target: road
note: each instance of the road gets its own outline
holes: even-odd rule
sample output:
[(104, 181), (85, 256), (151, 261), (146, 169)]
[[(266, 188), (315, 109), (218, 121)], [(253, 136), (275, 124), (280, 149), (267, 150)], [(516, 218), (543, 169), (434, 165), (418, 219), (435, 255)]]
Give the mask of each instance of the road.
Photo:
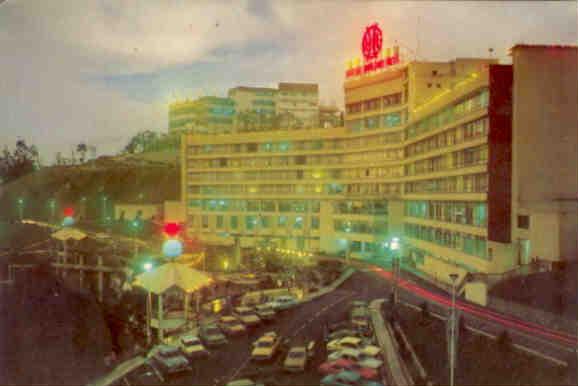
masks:
[[(326, 295), (280, 314), (277, 321), (257, 328), (250, 335), (232, 339), (229, 344), (213, 352), (213, 357), (205, 362), (199, 362), (192, 373), (172, 376), (168, 380), (169, 384), (211, 385), (217, 379), (226, 382), (233, 379), (254, 375), (258, 367), (262, 368), (264, 373), (270, 372), (260, 378), (267, 380), (275, 379), (275, 385), (318, 385), (322, 376), (317, 373), (317, 368), (325, 359), (323, 344), (324, 325), (340, 322), (346, 320), (350, 301), (355, 300), (369, 300), (379, 297), (385, 297), (383, 283), (378, 280), (367, 280), (367, 275), (358, 271), (338, 289)], [(315, 340), (318, 344), (318, 349), (315, 356), (309, 365), (309, 370), (302, 374), (285, 374), (281, 372), (271, 372), (284, 360), (284, 356), (279, 355), (274, 363), (262, 366), (257, 365), (249, 361), (251, 343), (267, 331), (275, 331), (284, 337), (290, 338), (290, 342), (298, 342), (304, 340)]]
[[(565, 363), (574, 352), (576, 345), (576, 336), (551, 329), (544, 326), (529, 322), (507, 315), (461, 300), (456, 300), (456, 306), (465, 320), (468, 326), (475, 328), (483, 332), (494, 336), (499, 335), (502, 331), (507, 330), (512, 338), (514, 343), (526, 348), (528, 352), (540, 353), (544, 358)], [(399, 280), (400, 300), (413, 306), (418, 306), (425, 301), (429, 302), (431, 312), (443, 315), (448, 315), (448, 309), (451, 305), (451, 298), (444, 292), (432, 286), (414, 279), (403, 278)], [(372, 267), (370, 271), (390, 284), (392, 280), (391, 272), (379, 267)]]

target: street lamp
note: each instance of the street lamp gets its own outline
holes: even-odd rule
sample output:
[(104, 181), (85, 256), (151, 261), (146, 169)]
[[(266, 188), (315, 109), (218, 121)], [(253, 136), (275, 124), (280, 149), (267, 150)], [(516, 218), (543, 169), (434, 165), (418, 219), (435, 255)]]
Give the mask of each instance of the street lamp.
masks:
[(133, 242), (134, 256), (136, 257), (138, 253), (138, 246), (136, 240), (136, 236), (138, 231), (139, 225), (140, 225), (138, 219), (137, 221), (136, 219), (131, 222), (131, 226), (133, 230)]
[(21, 222), (23, 219), (23, 210), (24, 202), (23, 198), (18, 198), (17, 202), (19, 214), (19, 218)]
[(455, 307), (455, 294), (456, 290), (455, 286), (458, 275), (454, 273), (449, 275), (452, 283), (452, 300), (451, 307), (450, 342), (450, 348), (449, 352), (450, 356), (450, 386), (454, 386), (455, 373), (456, 355), (456, 344), (455, 340), (456, 332)]
[(52, 223), (54, 223), (55, 217), (55, 213), (56, 203), (54, 199), (51, 199), (49, 202), (49, 207), (51, 212), (50, 221)]
[(400, 274), (400, 263), (397, 251), (399, 250), (400, 246), (399, 242), (399, 238), (394, 237), (389, 244), (390, 248), (393, 253), (392, 259), (394, 275), (394, 298), (393, 296), (394, 306), (398, 301), (398, 282)]
[(105, 196), (103, 196), (102, 199), (102, 217), (105, 222), (106, 220), (106, 203), (108, 198)]

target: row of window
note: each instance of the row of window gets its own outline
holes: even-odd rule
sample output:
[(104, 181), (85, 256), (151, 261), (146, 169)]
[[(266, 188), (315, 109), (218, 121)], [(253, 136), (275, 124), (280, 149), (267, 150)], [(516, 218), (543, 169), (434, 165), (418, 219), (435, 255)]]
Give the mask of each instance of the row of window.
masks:
[(339, 179), (359, 179), (370, 178), (368, 179), (399, 177), (403, 176), (403, 169), (400, 165), (393, 167), (379, 167), (363, 168), (320, 170), (269, 171), (243, 172), (234, 172), (214, 173), (215, 172), (202, 173), (188, 172), (189, 181), (196, 183), (200, 182), (243, 181), (260, 181), (283, 180), (294, 180)]
[(474, 111), (487, 107), (489, 102), (489, 93), (488, 89), (484, 89), (463, 101), (457, 104), (449, 106), (434, 114), (420, 121), (409, 126), (406, 130), (406, 138), (412, 138), (435, 129), (441, 127)]
[(220, 199), (218, 200), (213, 199), (209, 200), (189, 200), (189, 207), (194, 208), (200, 208), (205, 211), (238, 211), (261, 212), (284, 212), (307, 213), (319, 213), (320, 209), (320, 202), (317, 200), (281, 200), (277, 201), (269, 200), (236, 200)]
[(347, 113), (358, 113), (364, 111), (373, 111), (390, 106), (401, 104), (402, 100), (402, 93), (396, 93), (377, 98), (370, 99), (362, 102), (353, 103), (346, 105), (346, 109)]
[(401, 131), (396, 133), (387, 133), (371, 136), (346, 139), (321, 139), (306, 141), (292, 141), (270, 142), (223, 145), (190, 145), (188, 148), (189, 155), (204, 154), (223, 154), (246, 153), (265, 153), (298, 151), (321, 150), (330, 150), (347, 149), (371, 146), (371, 145), (392, 144), (399, 143), (403, 140)]
[(334, 230), (338, 232), (353, 233), (374, 234), (378, 234), (382, 235), (387, 233), (387, 223), (383, 221), (372, 223), (361, 221), (334, 220)]
[(480, 146), (469, 148), (430, 158), (421, 160), (405, 165), (405, 175), (409, 176), (442, 171), (447, 170), (477, 165), (486, 163), (488, 158), (488, 148), (485, 144)]
[(388, 113), (390, 114), (379, 115), (346, 121), (345, 126), (353, 132), (360, 132), (366, 129), (389, 128), (399, 126), (403, 123), (403, 117), (401, 112)]
[(333, 203), (333, 210), (334, 214), (349, 214), (372, 215), (388, 215), (388, 205), (386, 200), (364, 200), (362, 201), (339, 201)]
[(449, 129), (443, 132), (407, 146), (406, 145), (405, 152), (406, 157), (410, 157), (428, 152), (436, 149), (454, 145), (478, 138), (487, 136), (489, 126), (487, 117), (469, 122), (463, 125)]
[(441, 202), (435, 201), (407, 201), (405, 204), (405, 216), (433, 220), (451, 223), (483, 227), (487, 227), (487, 204), (483, 202), (463, 202), (445, 201)]
[(403, 150), (399, 149), (390, 149), (368, 153), (357, 153), (342, 155), (331, 155), (295, 156), (265, 157), (253, 158), (223, 158), (190, 160), (188, 163), (188, 169), (199, 168), (261, 168), (274, 167), (297, 166), (299, 165), (310, 166), (335, 165), (348, 164), (359, 162), (367, 162), (386, 161), (401, 160), (403, 156)]
[(222, 215), (211, 216), (207, 215), (190, 215), (188, 218), (189, 225), (193, 227), (205, 229), (228, 230), (241, 230), (240, 226), (243, 225), (242, 230), (251, 231), (278, 228), (284, 229), (289, 227), (298, 230), (319, 230), (319, 216), (290, 216), (282, 215), (278, 216), (256, 215), (239, 216), (235, 215), (226, 216)]
[(457, 250), (469, 255), (487, 259), (488, 257), (486, 245), (486, 238), (444, 229), (412, 224), (405, 224), (405, 235), (412, 238), (433, 243), (445, 247)]
[(308, 185), (257, 185), (253, 186), (239, 185), (219, 185), (213, 186), (207, 185), (197, 186), (193, 185), (188, 187), (188, 194), (194, 194), (211, 195), (215, 194), (219, 195), (238, 194), (349, 194), (353, 195), (374, 194), (399, 194), (401, 190), (401, 184), (389, 184), (385, 183), (373, 184), (349, 184), (347, 185), (332, 183), (330, 184)]
[(462, 176), (457, 176), (442, 178), (417, 181), (405, 183), (405, 193), (483, 193), (487, 192), (488, 186), (488, 178), (486, 173), (482, 173), (478, 174)]

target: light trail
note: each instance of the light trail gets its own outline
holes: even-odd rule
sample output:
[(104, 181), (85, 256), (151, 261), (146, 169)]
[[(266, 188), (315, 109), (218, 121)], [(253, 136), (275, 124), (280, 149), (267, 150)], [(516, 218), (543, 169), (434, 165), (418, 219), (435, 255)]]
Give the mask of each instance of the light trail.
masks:
[[(521, 320), (511, 316), (504, 315), (488, 309), (476, 306), (460, 301), (456, 301), (456, 308), (470, 314), (486, 320), (492, 321), (505, 326), (541, 336), (549, 339), (553, 339), (570, 347), (575, 347), (577, 343), (577, 337), (574, 335), (550, 329), (538, 324)], [(437, 303), (447, 307), (451, 307), (451, 298), (432, 292), (421, 287), (414, 283), (404, 279), (398, 279), (398, 286), (420, 297)], [(393, 273), (382, 268), (374, 267), (371, 269), (382, 277), (393, 282)]]

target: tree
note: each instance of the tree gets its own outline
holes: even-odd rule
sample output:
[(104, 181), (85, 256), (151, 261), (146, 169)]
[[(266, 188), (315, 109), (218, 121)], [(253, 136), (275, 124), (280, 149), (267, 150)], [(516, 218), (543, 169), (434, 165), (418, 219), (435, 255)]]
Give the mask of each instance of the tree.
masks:
[(5, 182), (10, 182), (34, 171), (38, 163), (38, 150), (34, 145), (28, 146), (24, 140), (20, 139), (16, 141), (16, 149), (11, 153), (6, 147), (3, 151), (3, 153), (0, 159), (0, 178)]
[(79, 145), (78, 143), (76, 150), (80, 155), (80, 163), (84, 163), (86, 154), (88, 150), (88, 148), (86, 144), (84, 143), (80, 143)]

